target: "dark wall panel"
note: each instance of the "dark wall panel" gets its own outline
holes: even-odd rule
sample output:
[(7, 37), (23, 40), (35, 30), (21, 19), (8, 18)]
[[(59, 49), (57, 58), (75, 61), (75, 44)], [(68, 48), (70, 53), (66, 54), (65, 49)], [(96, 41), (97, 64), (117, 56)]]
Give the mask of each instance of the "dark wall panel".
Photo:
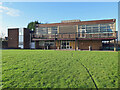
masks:
[(26, 49), (30, 48), (30, 30), (26, 28), (24, 28), (24, 48)]
[(77, 26), (75, 25), (66, 25), (64, 26), (59, 26), (59, 33), (73, 33), (77, 32)]
[(19, 35), (19, 28), (16, 28), (12, 29), (8, 29), (8, 48), (18, 48)]

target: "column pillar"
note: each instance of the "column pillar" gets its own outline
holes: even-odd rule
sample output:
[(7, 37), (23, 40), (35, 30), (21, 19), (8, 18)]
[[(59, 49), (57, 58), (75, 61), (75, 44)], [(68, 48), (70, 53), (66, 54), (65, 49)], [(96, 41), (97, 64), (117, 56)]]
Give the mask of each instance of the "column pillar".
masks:
[(116, 40), (114, 38), (114, 51), (116, 51)]
[(60, 44), (58, 40), (56, 46), (59, 51), (59, 44)]
[(109, 41), (109, 51), (110, 49), (110, 39)]
[(76, 50), (78, 50), (78, 39), (76, 42)]
[(75, 50), (78, 50), (78, 39), (76, 37), (75, 42)]

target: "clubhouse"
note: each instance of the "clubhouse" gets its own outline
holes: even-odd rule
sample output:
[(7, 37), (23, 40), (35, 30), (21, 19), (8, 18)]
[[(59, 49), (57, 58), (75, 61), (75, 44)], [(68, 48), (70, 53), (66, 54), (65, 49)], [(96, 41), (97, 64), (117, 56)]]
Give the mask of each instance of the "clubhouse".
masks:
[(31, 31), (26, 28), (21, 29), (19, 28), (14, 28), (8, 29), (8, 47), (11, 48), (26, 48), (43, 49), (62, 49), (81, 50), (88, 50), (91, 46), (92, 50), (100, 50), (104, 48), (105, 46), (104, 42), (107, 42), (108, 46), (109, 46), (110, 43), (113, 42), (114, 50), (116, 50), (117, 31), (116, 30), (116, 19), (108, 19), (106, 20), (97, 20), (89, 21), (71, 20), (65, 20), (60, 22), (62, 23), (56, 23), (40, 24), (36, 24), (35, 31)]

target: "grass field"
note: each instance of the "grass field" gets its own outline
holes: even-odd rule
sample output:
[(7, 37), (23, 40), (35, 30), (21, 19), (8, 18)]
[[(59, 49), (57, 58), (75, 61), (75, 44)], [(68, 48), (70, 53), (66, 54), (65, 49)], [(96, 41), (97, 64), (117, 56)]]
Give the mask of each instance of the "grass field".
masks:
[(3, 88), (95, 88), (95, 83), (98, 88), (117, 88), (118, 86), (118, 52), (111, 52), (91, 51), (63, 51), (45, 50), (2, 50), (2, 82)]

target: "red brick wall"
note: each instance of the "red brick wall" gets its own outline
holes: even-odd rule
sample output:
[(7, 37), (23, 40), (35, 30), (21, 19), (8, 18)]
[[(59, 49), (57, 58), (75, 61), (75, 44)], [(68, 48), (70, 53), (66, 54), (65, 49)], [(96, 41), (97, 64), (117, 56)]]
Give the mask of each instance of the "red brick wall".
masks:
[(89, 50), (89, 46), (92, 46), (92, 49), (95, 50), (99, 50), (100, 49), (102, 45), (102, 41), (100, 40), (86, 40), (82, 41), (78, 41), (78, 48), (82, 50)]

